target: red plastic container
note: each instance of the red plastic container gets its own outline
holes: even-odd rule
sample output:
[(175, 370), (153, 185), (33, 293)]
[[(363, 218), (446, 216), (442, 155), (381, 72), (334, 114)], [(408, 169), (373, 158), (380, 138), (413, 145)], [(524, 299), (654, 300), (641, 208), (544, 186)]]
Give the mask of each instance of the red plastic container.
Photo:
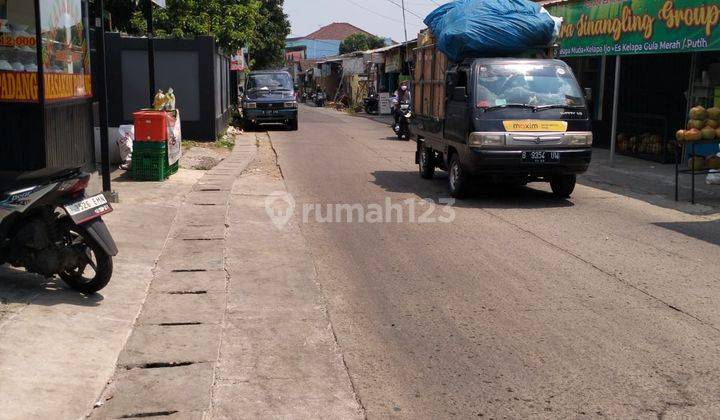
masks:
[(135, 139), (138, 141), (163, 142), (167, 140), (168, 116), (165, 111), (141, 111), (134, 113)]

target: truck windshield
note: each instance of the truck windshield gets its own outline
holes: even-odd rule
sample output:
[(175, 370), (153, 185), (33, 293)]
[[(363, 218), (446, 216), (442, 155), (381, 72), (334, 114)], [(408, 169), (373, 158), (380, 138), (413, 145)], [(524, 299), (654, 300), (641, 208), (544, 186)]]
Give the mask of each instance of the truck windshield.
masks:
[(285, 73), (266, 73), (262, 74), (258, 74), (250, 75), (248, 81), (248, 90), (268, 90), (272, 91), (283, 90), (292, 90), (293, 84), (289, 75)]
[(562, 65), (552, 64), (479, 64), (477, 87), (476, 91), (478, 107), (491, 108), (523, 105), (537, 110), (554, 107), (585, 107), (584, 98), (576, 81), (568, 69)]

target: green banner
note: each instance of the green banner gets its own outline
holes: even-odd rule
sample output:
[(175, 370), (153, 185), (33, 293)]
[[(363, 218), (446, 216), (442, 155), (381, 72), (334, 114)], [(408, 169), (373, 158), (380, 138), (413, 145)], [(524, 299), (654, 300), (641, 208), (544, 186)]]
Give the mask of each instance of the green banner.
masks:
[(720, 3), (716, 0), (587, 0), (578, 2), (566, 3), (547, 7), (550, 13), (564, 19), (559, 39), (561, 57), (605, 55), (650, 54), (720, 50)]

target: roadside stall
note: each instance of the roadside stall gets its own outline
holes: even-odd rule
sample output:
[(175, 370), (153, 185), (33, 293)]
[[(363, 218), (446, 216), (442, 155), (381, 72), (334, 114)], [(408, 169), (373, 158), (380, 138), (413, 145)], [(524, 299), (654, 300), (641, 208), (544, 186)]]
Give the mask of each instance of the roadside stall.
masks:
[(89, 48), (88, 0), (0, 0), (0, 123), (3, 133), (0, 143), (0, 173), (6, 180), (27, 172), (50, 173), (72, 168), (94, 169), (94, 154), (91, 105), (92, 89)]
[[(611, 161), (616, 153), (663, 163), (676, 163), (676, 156), (684, 161), (694, 155), (700, 155), (704, 160), (718, 153), (719, 133), (710, 134), (714, 119), (695, 121), (690, 110), (699, 106), (705, 109), (720, 105), (715, 103), (716, 96), (720, 99), (720, 8), (716, 0), (687, 0), (665, 1), (639, 0), (631, 2), (585, 1), (561, 1), (544, 1), (549, 12), (564, 19), (559, 36), (559, 57), (572, 66), (582, 86), (589, 89), (596, 146), (610, 148)], [(679, 129), (705, 131), (697, 137), (694, 132), (687, 138), (675, 135)], [(682, 166), (676, 174), (693, 173), (692, 167)], [(695, 169), (708, 170), (706, 166), (696, 166)], [(704, 112), (696, 111), (696, 115), (703, 116)]]

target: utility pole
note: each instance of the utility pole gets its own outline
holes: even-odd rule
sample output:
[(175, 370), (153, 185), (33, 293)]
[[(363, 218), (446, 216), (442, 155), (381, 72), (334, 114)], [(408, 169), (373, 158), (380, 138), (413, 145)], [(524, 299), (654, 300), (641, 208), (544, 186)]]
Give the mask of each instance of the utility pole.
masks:
[(404, 0), (401, 0), (401, 2), (403, 17), (404, 31), (405, 41), (406, 45), (408, 41), (407, 29), (406, 18), (406, 12)]
[(153, 105), (156, 89), (155, 82), (155, 56), (153, 35), (154, 31), (153, 18), (153, 0), (146, 0), (147, 35), (148, 39), (148, 60), (149, 80), (150, 100), (151, 108)]
[(103, 191), (112, 202), (117, 202), (117, 194), (112, 191), (110, 170), (108, 120), (107, 89), (105, 47), (105, 33), (104, 0), (97, 0), (95, 4), (96, 9), (95, 11), (96, 19), (95, 31), (97, 43), (96, 50), (97, 58), (96, 62), (98, 67), (97, 72), (97, 89), (96, 96), (98, 100), (98, 110), (100, 134), (101, 168)]

